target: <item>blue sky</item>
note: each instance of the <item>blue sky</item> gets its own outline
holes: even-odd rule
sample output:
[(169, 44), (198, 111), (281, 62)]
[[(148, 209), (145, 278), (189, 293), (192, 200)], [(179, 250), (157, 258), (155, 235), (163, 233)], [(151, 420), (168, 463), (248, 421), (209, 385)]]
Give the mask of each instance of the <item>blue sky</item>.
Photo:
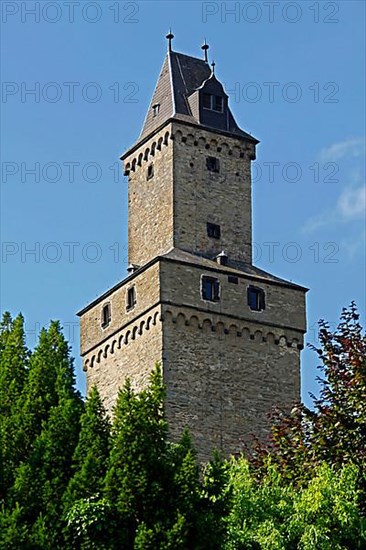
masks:
[[(260, 140), (253, 169), (254, 254), (258, 266), (307, 287), (308, 342), (316, 343), (316, 323), (320, 317), (336, 324), (342, 308), (354, 299), (363, 311), (365, 291), (365, 111), (365, 52), (364, 2), (197, 2), (119, 2), (106, 0), (99, 2), (2, 2), (2, 137), (1, 222), (2, 258), (1, 309), (25, 314), (29, 346), (35, 346), (35, 332), (52, 319), (61, 319), (74, 353), (79, 387), (84, 391), (84, 375), (80, 368), (77, 311), (127, 274), (127, 182), (120, 172), (119, 156), (137, 139), (166, 50), (165, 35), (171, 26), (175, 36), (172, 49), (199, 57), (204, 36), (210, 45), (209, 56), (216, 61), (216, 75), (225, 85), (237, 123)], [(302, 394), (308, 404), (308, 391), (316, 392), (316, 357), (309, 349), (302, 353)]]

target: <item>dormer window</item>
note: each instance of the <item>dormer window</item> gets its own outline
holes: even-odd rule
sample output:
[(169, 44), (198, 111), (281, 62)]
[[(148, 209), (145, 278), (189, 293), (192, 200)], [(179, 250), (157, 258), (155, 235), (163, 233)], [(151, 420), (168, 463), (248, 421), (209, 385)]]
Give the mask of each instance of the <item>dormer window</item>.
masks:
[(211, 110), (218, 112), (223, 112), (223, 98), (224, 97), (215, 95), (204, 93), (203, 94), (203, 108)]
[(160, 104), (154, 104), (152, 107), (153, 113), (153, 117), (156, 117), (159, 113), (160, 108)]
[(203, 107), (207, 109), (211, 109), (211, 94), (203, 93)]
[(215, 96), (212, 96), (213, 106), (213, 110), (218, 112), (222, 112), (223, 110), (223, 98), (220, 96)]

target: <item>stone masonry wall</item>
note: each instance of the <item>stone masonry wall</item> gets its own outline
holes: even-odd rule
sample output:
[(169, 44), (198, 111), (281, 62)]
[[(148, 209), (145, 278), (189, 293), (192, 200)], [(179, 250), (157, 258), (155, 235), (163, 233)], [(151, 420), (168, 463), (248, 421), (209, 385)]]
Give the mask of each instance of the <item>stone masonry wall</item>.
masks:
[(166, 411), (173, 439), (178, 439), (184, 427), (188, 426), (193, 436), (199, 460), (208, 460), (213, 450), (218, 449), (227, 454), (243, 451), (243, 445), (250, 442), (252, 433), (264, 440), (269, 435), (269, 421), (267, 416), (274, 406), (290, 407), (292, 402), (300, 398), (300, 367), (298, 346), (269, 328), (259, 332), (257, 326), (239, 326), (235, 320), (222, 322), (219, 315), (192, 316), (190, 311), (177, 307), (165, 306), (163, 315), (164, 323), (163, 362), (167, 393)]
[[(119, 389), (127, 377), (131, 378), (134, 389), (141, 389), (146, 386), (150, 373), (156, 362), (161, 362), (167, 389), (166, 409), (172, 437), (177, 439), (186, 425), (194, 436), (200, 459), (206, 460), (214, 448), (222, 449), (227, 454), (239, 450), (252, 432), (264, 438), (268, 432), (267, 414), (274, 405), (289, 405), (300, 397), (300, 369), (299, 356), (305, 329), (305, 294), (303, 290), (273, 283), (256, 280), (255, 284), (266, 292), (266, 309), (261, 312), (251, 311), (247, 304), (247, 286), (254, 281), (243, 273), (236, 284), (228, 282), (228, 272), (211, 270), (177, 261), (160, 260), (134, 276), (130, 277), (93, 305), (82, 314), (81, 323), (83, 366), (87, 373), (88, 389), (96, 383), (108, 410), (112, 412)], [(220, 301), (215, 304), (201, 299), (201, 275), (215, 276), (221, 283)], [(137, 303), (131, 312), (126, 312), (126, 292), (133, 285), (136, 290)], [(103, 305), (108, 302), (111, 306), (111, 324), (105, 329), (101, 328), (101, 313)]]
[[(169, 262), (161, 262), (161, 301), (202, 309), (212, 314), (231, 316), (249, 320), (260, 327), (260, 324), (283, 327), (290, 331), (292, 337), (302, 341), (302, 334), (306, 329), (305, 306), (305, 293), (300, 287), (299, 289), (257, 279), (252, 279), (244, 274), (237, 276), (238, 284), (229, 283), (230, 271), (209, 271), (193, 265)], [(201, 279), (203, 275), (217, 278), (220, 283), (220, 300), (216, 302), (204, 301), (201, 297)], [(249, 284), (265, 290), (265, 311), (252, 311), (247, 304), (247, 291)]]
[(94, 385), (97, 386), (108, 412), (112, 414), (120, 386), (124, 384), (126, 378), (130, 378), (133, 388), (139, 391), (147, 386), (150, 374), (156, 362), (162, 363), (162, 332), (160, 318), (160, 308), (159, 306), (152, 311), (116, 334), (112, 336), (98, 349), (96, 355), (92, 352), (86, 355), (84, 359), (84, 367), (87, 371), (87, 391)]
[[(190, 252), (199, 253), (212, 258), (223, 250), (233, 259), (251, 263), (252, 257), (251, 172), (251, 161), (255, 156), (254, 144), (205, 130), (173, 124), (174, 186), (174, 246)], [(221, 239), (214, 239), (207, 236), (207, 221), (221, 226)], [(217, 158), (220, 164), (220, 173), (207, 170), (206, 159), (210, 156)]]
[[(160, 318), (160, 303), (159, 264), (155, 263), (139, 274), (128, 278), (82, 314), (81, 319), (81, 353), (83, 357), (83, 367), (87, 374), (87, 390), (96, 383), (107, 408), (111, 413), (119, 388), (124, 382), (126, 377), (130, 377), (134, 388), (141, 389), (146, 385), (150, 373), (156, 362), (162, 362), (162, 336)], [(111, 320), (109, 326), (103, 329), (101, 325), (101, 317), (103, 306), (108, 303), (111, 308)], [(136, 305), (128, 312), (126, 306), (127, 291), (134, 285), (136, 296)]]
[[(255, 147), (253, 143), (182, 124), (172, 123), (164, 127), (160, 132), (131, 153), (124, 161), (124, 170), (129, 179), (129, 263), (142, 265), (159, 254), (163, 254), (173, 247), (213, 257), (224, 249), (232, 259), (251, 263), (252, 257), (251, 171), (251, 162), (255, 157)], [(210, 238), (207, 234), (207, 222), (221, 225), (221, 239)], [(220, 173), (209, 172), (205, 161), (209, 155), (218, 158), (220, 163)], [(149, 166), (153, 171), (153, 176), (148, 176)]]
[[(90, 308), (85, 311), (81, 317), (81, 355), (83, 356), (87, 353), (95, 356), (98, 347), (102, 350), (108, 339), (158, 303), (160, 298), (159, 269), (159, 265), (155, 264), (141, 273), (125, 280), (122, 285), (118, 285), (116, 289), (101, 299)], [(105, 304), (110, 304), (111, 312), (111, 321), (107, 328), (102, 328), (101, 323), (102, 309)], [(132, 310), (128, 311), (126, 305), (128, 288), (135, 286), (136, 302), (135, 306)]]
[[(125, 160), (125, 174), (129, 176), (128, 191), (128, 255), (130, 264), (143, 265), (154, 257), (168, 251), (173, 245), (173, 143), (171, 139), (171, 128), (169, 124), (159, 133), (142, 145)], [(153, 176), (149, 178), (147, 173), (150, 165), (153, 170)]]

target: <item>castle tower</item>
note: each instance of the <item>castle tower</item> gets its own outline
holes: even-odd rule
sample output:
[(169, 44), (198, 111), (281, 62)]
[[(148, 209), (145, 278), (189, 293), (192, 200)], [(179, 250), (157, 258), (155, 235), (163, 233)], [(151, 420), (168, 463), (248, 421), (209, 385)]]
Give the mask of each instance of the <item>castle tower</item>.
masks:
[(178, 437), (186, 425), (190, 428), (200, 459), (208, 459), (214, 447), (228, 454), (238, 451), (253, 432), (264, 439), (269, 431), (268, 414), (274, 405), (287, 406), (300, 398), (300, 352), (306, 327), (305, 312), (305, 288), (273, 276), (252, 265), (251, 165), (258, 140), (239, 128), (229, 108), (228, 97), (207, 60), (198, 59), (172, 51), (169, 34), (169, 47), (140, 136), (135, 145), (122, 156), (125, 174), (128, 178), (129, 224), (129, 276), (81, 310), (81, 353), (88, 386), (97, 385), (108, 409), (112, 410), (120, 386), (128, 376), (136, 388), (144, 388), (155, 363), (160, 361), (167, 389), (166, 412), (173, 438)]

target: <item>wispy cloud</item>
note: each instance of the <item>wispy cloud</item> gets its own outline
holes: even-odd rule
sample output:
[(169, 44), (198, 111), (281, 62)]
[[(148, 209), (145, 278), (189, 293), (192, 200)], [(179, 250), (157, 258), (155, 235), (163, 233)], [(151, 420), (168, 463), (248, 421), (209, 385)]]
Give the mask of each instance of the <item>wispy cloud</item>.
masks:
[(341, 221), (350, 221), (361, 218), (365, 215), (366, 209), (366, 186), (361, 186), (357, 188), (348, 188), (344, 189), (338, 200), (337, 205), (337, 210), (341, 217)]
[(307, 221), (302, 230), (307, 233), (314, 231), (324, 226), (335, 223), (345, 223), (364, 218), (366, 211), (366, 186), (360, 186), (358, 187), (351, 186), (344, 188), (334, 208), (323, 213), (317, 217), (312, 218)]
[(365, 155), (365, 137), (356, 137), (358, 138), (353, 138), (340, 142), (334, 144), (328, 147), (321, 150), (320, 155), (320, 160), (324, 162), (337, 161), (347, 156), (353, 158), (361, 157)]
[(312, 232), (322, 227), (332, 224), (346, 223), (361, 219), (366, 215), (366, 188), (362, 180), (362, 168), (360, 165), (360, 160), (365, 154), (365, 137), (357, 137), (333, 144), (330, 146), (321, 150), (319, 157), (323, 162), (332, 162), (349, 159), (354, 159), (352, 165), (347, 167), (347, 180), (349, 183), (341, 192), (333, 208), (328, 209), (317, 216), (309, 219), (302, 228), (303, 232), (307, 233)]

